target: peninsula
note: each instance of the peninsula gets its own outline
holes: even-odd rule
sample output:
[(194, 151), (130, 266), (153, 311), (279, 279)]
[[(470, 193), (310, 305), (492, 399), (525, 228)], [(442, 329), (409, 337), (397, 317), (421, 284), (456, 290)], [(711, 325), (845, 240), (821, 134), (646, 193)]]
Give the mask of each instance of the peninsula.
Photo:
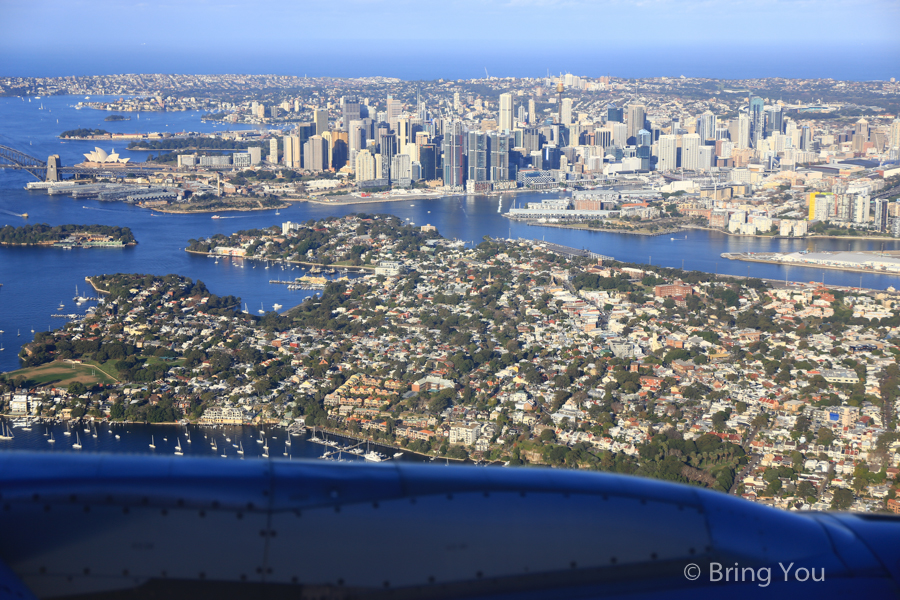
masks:
[(7, 225), (0, 229), (0, 245), (13, 246), (42, 246), (68, 248), (113, 247), (133, 246), (137, 243), (130, 228), (95, 224), (91, 225), (79, 225), (71, 224), (55, 226), (44, 223), (17, 227)]

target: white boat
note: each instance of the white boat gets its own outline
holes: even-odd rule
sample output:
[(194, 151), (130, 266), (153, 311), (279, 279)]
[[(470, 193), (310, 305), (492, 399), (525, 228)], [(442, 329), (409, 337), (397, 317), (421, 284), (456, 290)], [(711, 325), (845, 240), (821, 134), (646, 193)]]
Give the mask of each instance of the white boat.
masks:
[(179, 438), (176, 444), (176, 446), (174, 454), (179, 456), (183, 455), (182, 447), (181, 446), (180, 442), (180, 438)]
[(67, 427), (66, 431), (64, 433), (65, 436), (71, 436), (70, 425), (71, 424), (67, 421), (66, 423)]
[(187, 443), (192, 443), (190, 436), (189, 431), (187, 431)]
[(261, 431), (259, 439), (256, 440), (257, 443), (264, 443), (264, 439), (262, 433)]
[(402, 456), (403, 456), (403, 454), (402, 452), (398, 452), (393, 454), (393, 458), (398, 458)]
[(92, 432), (92, 436), (93, 438), (97, 438), (98, 436), (97, 429), (96, 431), (96, 426), (94, 426)]
[(242, 446), (242, 442), (240, 442), (240, 446), (238, 450), (238, 454), (241, 455), (245, 454)]
[(0, 440), (11, 440), (15, 437), (13, 433), (11, 428), (5, 423), (0, 423), (1, 427), (0, 428)]
[(72, 446), (73, 449), (81, 449), (82, 447), (79, 437), (78, 432), (76, 432), (76, 441)]
[(261, 307), (258, 311), (259, 314), (265, 314), (263, 303), (261, 303)]
[(51, 444), (55, 443), (56, 440), (54, 438), (52, 433), (50, 433), (50, 436), (48, 440), (46, 441)]
[(119, 440), (120, 439), (120, 435), (118, 434), (116, 434), (115, 437), (115, 439)]
[(273, 305), (273, 309), (276, 311), (280, 310), (283, 306), (283, 305), (276, 303), (274, 304)]
[(152, 449), (156, 449), (155, 442), (152, 434), (151, 436), (151, 442), (148, 446)]

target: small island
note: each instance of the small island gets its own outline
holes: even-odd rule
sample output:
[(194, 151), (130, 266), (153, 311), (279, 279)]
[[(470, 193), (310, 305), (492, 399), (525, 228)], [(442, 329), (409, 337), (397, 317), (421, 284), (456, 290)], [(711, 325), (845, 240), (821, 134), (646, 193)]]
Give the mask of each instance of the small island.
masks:
[(123, 115), (115, 114), (105, 117), (104, 121), (108, 122), (129, 121), (132, 119)]
[(77, 129), (69, 130), (62, 132), (58, 137), (62, 139), (88, 140), (103, 139), (107, 139), (111, 138), (111, 133), (105, 130), (100, 129), (78, 128)]
[(91, 225), (78, 225), (72, 224), (53, 226), (44, 223), (19, 227), (7, 226), (0, 228), (0, 245), (13, 246), (42, 246), (62, 248), (66, 249), (79, 248), (132, 246), (137, 244), (130, 228), (95, 224)]

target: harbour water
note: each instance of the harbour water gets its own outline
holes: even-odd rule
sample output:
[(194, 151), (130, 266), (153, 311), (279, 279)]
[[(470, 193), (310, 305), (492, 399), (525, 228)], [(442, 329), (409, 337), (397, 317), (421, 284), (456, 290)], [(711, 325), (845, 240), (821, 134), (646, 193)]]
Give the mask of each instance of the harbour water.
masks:
[[(823, 281), (827, 284), (883, 289), (899, 284), (896, 276), (837, 272), (811, 268), (730, 261), (719, 257), (722, 252), (787, 252), (801, 250), (865, 250), (900, 249), (900, 241), (830, 240), (792, 240), (729, 236), (716, 232), (690, 230), (686, 239), (581, 231), (511, 222), (502, 215), (512, 204), (551, 198), (554, 194), (536, 193), (498, 196), (453, 196), (435, 199), (334, 206), (298, 202), (285, 209), (245, 213), (222, 213), (220, 219), (211, 219), (209, 214), (167, 215), (126, 205), (27, 192), (22, 188), (34, 178), (23, 172), (0, 169), (0, 226), (45, 223), (52, 225), (96, 223), (130, 227), (139, 243), (133, 248), (77, 250), (23, 247), (0, 247), (0, 341), (0, 372), (17, 369), (19, 348), (32, 339), (32, 330), (39, 331), (60, 327), (64, 320), (50, 317), (51, 313), (83, 313), (89, 304), (74, 306), (75, 287), (84, 294), (85, 277), (102, 273), (135, 272), (163, 275), (175, 273), (203, 281), (214, 294), (240, 296), (253, 315), (261, 306), (270, 311), (276, 302), (289, 309), (314, 292), (268, 284), (269, 280), (294, 278), (304, 273), (237, 260), (218, 260), (184, 252), (189, 239), (253, 228), (359, 212), (394, 214), (417, 225), (433, 224), (443, 236), (479, 243), (484, 236), (537, 239), (586, 249), (624, 261), (727, 274), (796, 281)], [(16, 98), (0, 98), (0, 142), (42, 159), (59, 152), (64, 165), (76, 164), (92, 147), (103, 144), (95, 142), (62, 142), (55, 137), (64, 130), (80, 127), (102, 128), (111, 131), (211, 131), (214, 125), (200, 122), (200, 113), (142, 113), (139, 120), (105, 123), (108, 113), (87, 109), (75, 110), (76, 97), (52, 97), (29, 103)], [(116, 148), (117, 152), (136, 161), (145, 160), (146, 154)], [(28, 221), (14, 215), (29, 213)]]
[[(418, 462), (430, 461), (427, 457), (407, 452), (398, 457), (393, 456), (400, 451), (390, 447), (362, 442), (349, 438), (316, 432), (314, 437), (339, 444), (341, 448), (311, 441), (314, 432), (308, 431), (291, 436), (284, 428), (240, 426), (213, 426), (100, 422), (96, 424), (78, 421), (68, 423), (34, 423), (29, 430), (12, 426), (13, 440), (0, 440), (0, 450), (63, 452), (104, 452), (174, 456), (179, 443), (184, 456), (220, 457), (234, 460), (267, 458), (262, 455), (268, 452), (268, 458), (283, 460), (318, 458), (328, 454), (332, 460), (365, 461), (362, 455), (348, 451), (356, 446), (363, 453), (370, 450), (380, 453), (385, 461)], [(81, 445), (80, 450), (72, 447), (77, 443)], [(12, 420), (0, 419), (8, 425)]]

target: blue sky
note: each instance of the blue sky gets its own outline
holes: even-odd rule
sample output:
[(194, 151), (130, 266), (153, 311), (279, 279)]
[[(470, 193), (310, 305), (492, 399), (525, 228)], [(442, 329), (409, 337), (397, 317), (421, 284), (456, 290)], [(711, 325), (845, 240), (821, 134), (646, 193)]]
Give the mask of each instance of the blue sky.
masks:
[(343, 0), (338, 2), (162, 0), (155, 2), (23, 0), (0, 0), (0, 75), (54, 75), (120, 72), (244, 72), (350, 76), (383, 74), (407, 78), (476, 77), (487, 67), (492, 75), (536, 75), (561, 69), (592, 76), (609, 73), (617, 76), (686, 75), (740, 77), (768, 75), (855, 78), (900, 77), (900, 41), (896, 32), (900, 23), (900, 1), (876, 0), (864, 3), (839, 0), (738, 0), (727, 2), (696, 0)]

